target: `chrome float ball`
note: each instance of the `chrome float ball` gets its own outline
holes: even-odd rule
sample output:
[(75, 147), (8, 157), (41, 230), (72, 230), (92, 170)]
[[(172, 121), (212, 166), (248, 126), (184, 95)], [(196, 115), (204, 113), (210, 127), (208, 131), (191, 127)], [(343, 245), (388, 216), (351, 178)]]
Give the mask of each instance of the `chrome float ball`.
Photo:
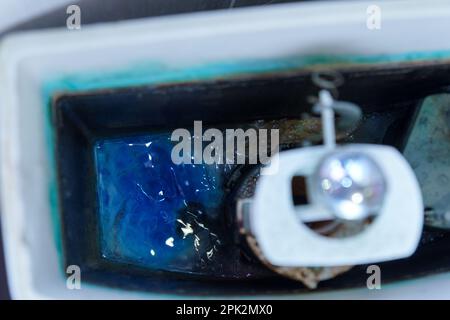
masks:
[(366, 154), (358, 152), (346, 151), (336, 151), (326, 156), (319, 163), (312, 177), (312, 193), (314, 200), (323, 205), (338, 219), (347, 220), (361, 220), (378, 213), (381, 208), (386, 192), (386, 182), (382, 171), (375, 161)]

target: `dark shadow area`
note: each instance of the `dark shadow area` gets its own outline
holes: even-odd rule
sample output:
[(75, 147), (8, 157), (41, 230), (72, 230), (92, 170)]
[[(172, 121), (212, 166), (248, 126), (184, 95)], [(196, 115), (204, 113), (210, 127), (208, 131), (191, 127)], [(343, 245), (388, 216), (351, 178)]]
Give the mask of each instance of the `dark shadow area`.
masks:
[[(181, 0), (129, 0), (125, 1), (121, 0), (83, 0), (76, 3), (81, 9), (81, 21), (82, 25), (109, 22), (113, 22), (126, 20), (186, 13), (238, 8), (243, 7), (271, 5), (283, 3), (304, 2), (309, 0)], [(32, 19), (26, 22), (19, 24), (0, 34), (0, 37), (5, 34), (14, 31), (34, 30), (48, 28), (65, 27), (67, 17), (66, 8), (70, 3), (45, 14)]]

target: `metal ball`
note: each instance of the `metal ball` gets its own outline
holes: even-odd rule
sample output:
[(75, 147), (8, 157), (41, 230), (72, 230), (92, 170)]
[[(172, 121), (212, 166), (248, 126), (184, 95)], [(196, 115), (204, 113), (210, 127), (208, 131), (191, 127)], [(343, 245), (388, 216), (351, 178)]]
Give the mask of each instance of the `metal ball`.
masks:
[(313, 199), (322, 204), (330, 210), (336, 218), (344, 220), (360, 220), (377, 213), (381, 209), (386, 192), (386, 182), (382, 171), (378, 165), (371, 157), (364, 153), (352, 151), (338, 151), (330, 154), (320, 161), (312, 177), (313, 185)]

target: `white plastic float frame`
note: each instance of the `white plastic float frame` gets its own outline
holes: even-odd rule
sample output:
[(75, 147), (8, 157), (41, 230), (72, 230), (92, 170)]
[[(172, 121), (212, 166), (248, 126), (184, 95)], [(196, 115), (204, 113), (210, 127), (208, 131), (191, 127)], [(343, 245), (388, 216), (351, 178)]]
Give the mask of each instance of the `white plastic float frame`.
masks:
[[(395, 149), (389, 146), (362, 144), (344, 145), (331, 150), (324, 146), (296, 149), (280, 152), (278, 156), (278, 167), (281, 168), (277, 174), (269, 175), (261, 175), (257, 183), (254, 197), (250, 211), (250, 227), (264, 255), (271, 264), (284, 267), (312, 266), (336, 266), (374, 263), (404, 258), (414, 253), (421, 237), (423, 222), (423, 205), (421, 191), (414, 173), (402, 155)], [(321, 236), (301, 222), (303, 213), (315, 213), (322, 217), (328, 210), (319, 204), (314, 202), (305, 205), (295, 206), (292, 200), (292, 177), (297, 176), (310, 177), (321, 159), (331, 152), (356, 152), (366, 154), (378, 164), (386, 180), (387, 190), (382, 207), (372, 223), (362, 232), (356, 235), (337, 239)]]
[[(52, 219), (49, 192), (53, 172), (51, 155), (48, 151), (45, 128), (46, 101), (41, 94), (49, 78), (95, 71), (102, 73), (113, 72), (137, 63), (155, 61), (175, 69), (226, 61), (255, 61), (295, 56), (300, 57), (321, 54), (370, 56), (383, 55), (411, 59), (432, 59), (448, 57), (450, 45), (442, 36), (443, 30), (450, 30), (450, 3), (446, 1), (412, 1), (376, 1), (382, 10), (381, 30), (369, 30), (366, 25), (367, 9), (373, 2), (359, 1), (323, 1), (198, 13), (82, 27), (79, 31), (67, 30), (63, 24), (60, 29), (12, 35), (2, 42), (0, 51), (1, 165), (1, 213), (8, 282), (13, 299), (88, 299), (92, 298), (115, 299), (146, 298), (150, 299), (189, 298), (184, 296), (126, 291), (82, 283), (82, 290), (67, 290), (64, 272), (60, 264)], [(450, 278), (449, 273), (383, 286), (383, 290), (368, 291), (363, 283), (360, 288), (328, 292), (275, 296), (277, 298), (423, 298), (450, 297)], [(247, 297), (230, 296), (230, 298), (276, 298), (264, 295)]]

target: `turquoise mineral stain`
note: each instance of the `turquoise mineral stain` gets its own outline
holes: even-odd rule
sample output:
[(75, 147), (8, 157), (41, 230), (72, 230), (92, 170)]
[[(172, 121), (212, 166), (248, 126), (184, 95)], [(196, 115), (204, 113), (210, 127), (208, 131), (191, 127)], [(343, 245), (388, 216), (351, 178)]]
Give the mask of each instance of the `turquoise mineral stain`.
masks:
[(225, 233), (222, 210), (224, 194), (223, 185), (224, 180), (232, 169), (225, 165), (207, 165), (185, 164), (175, 165), (171, 159), (171, 152), (175, 142), (170, 141), (170, 133), (157, 133), (146, 135), (96, 141), (94, 147), (97, 175), (98, 213), (100, 245), (102, 257), (111, 261), (139, 266), (156, 270), (190, 273), (220, 272), (222, 262), (216, 257), (221, 256)]

